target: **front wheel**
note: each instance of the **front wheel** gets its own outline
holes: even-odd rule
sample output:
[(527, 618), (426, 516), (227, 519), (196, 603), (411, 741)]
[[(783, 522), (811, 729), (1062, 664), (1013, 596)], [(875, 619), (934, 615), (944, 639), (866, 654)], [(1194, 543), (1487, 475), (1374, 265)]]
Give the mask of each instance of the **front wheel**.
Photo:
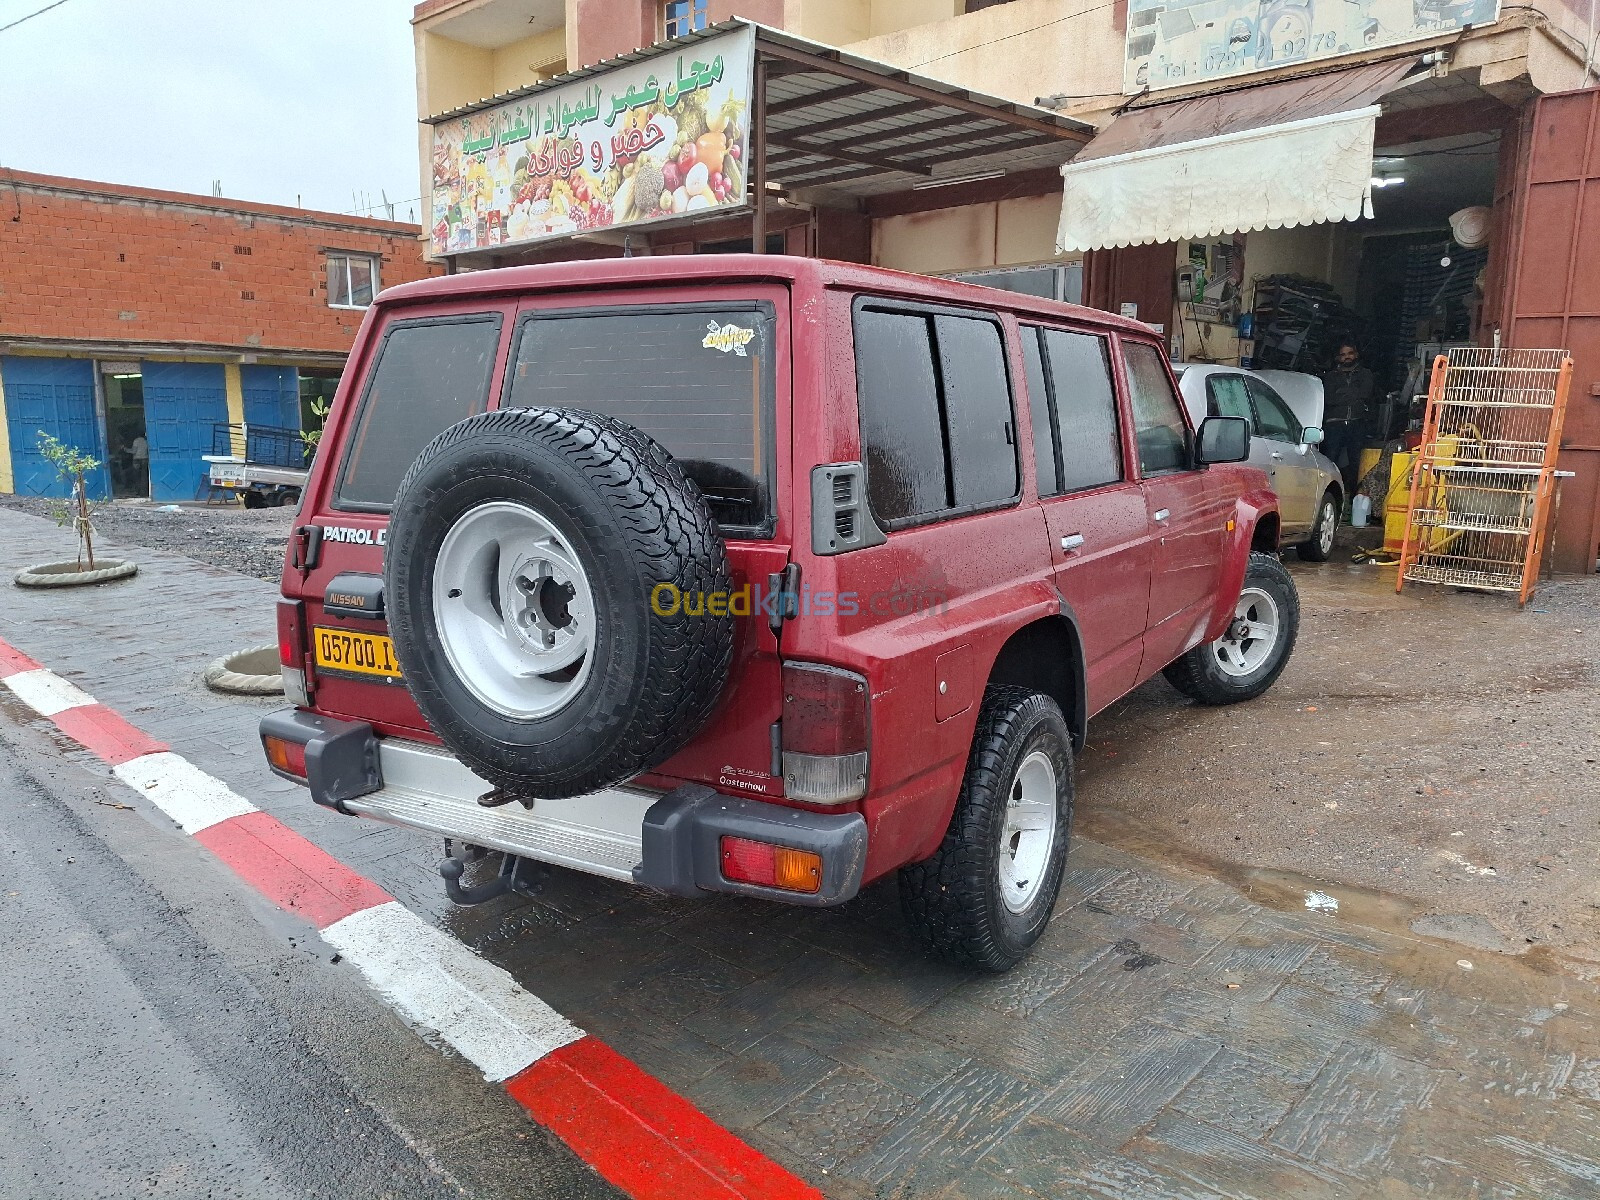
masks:
[(1016, 687), (992, 687), (986, 692), (960, 794), (943, 842), (931, 859), (901, 869), (899, 881), (902, 907), (916, 939), (932, 954), (966, 967), (1000, 973), (1018, 964), (1044, 931), (1054, 908), (1066, 860), (1073, 803), (1072, 744), (1060, 707), (1051, 698)]
[(1196, 646), (1164, 670), (1167, 679), (1173, 686), (1201, 704), (1222, 705), (1252, 699), (1264, 693), (1282, 672), (1292, 652), (1298, 631), (1299, 605), (1294, 581), (1278, 559), (1266, 553), (1252, 552), (1242, 590), (1229, 625), (1219, 639)]
[(1304, 560), (1315, 562), (1326, 562), (1331, 555), (1340, 512), (1340, 504), (1336, 493), (1330, 488), (1320, 500), (1316, 518), (1307, 540), (1298, 547), (1299, 556)]

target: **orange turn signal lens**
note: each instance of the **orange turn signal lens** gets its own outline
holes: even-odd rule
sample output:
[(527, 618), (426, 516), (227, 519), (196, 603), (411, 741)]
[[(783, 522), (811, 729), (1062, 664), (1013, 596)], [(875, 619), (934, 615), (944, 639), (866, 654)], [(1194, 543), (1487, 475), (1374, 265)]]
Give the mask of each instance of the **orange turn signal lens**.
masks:
[(278, 737), (268, 736), (263, 738), (263, 742), (267, 757), (272, 766), (287, 773), (303, 779), (307, 777), (305, 745), (290, 742)]
[(823, 861), (819, 854), (725, 835), (721, 840), (721, 867), (723, 876), (728, 880), (800, 893), (815, 894), (821, 890)]

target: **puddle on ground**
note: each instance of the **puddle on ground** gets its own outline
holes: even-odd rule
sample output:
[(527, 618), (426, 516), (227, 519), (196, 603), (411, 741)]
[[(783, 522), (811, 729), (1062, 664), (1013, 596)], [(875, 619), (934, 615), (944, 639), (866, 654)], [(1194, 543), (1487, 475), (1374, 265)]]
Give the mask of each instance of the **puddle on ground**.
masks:
[(1360, 926), (1412, 939), (1420, 938), (1508, 958), (1541, 975), (1568, 974), (1593, 983), (1600, 975), (1600, 965), (1558, 953), (1546, 946), (1530, 946), (1507, 939), (1487, 919), (1469, 914), (1441, 913), (1408, 899), (1374, 889), (1313, 878), (1294, 871), (1239, 865), (1161, 840), (1115, 813), (1079, 813), (1075, 834), (1224, 882), (1258, 905), (1279, 911), (1299, 913), (1342, 924)]

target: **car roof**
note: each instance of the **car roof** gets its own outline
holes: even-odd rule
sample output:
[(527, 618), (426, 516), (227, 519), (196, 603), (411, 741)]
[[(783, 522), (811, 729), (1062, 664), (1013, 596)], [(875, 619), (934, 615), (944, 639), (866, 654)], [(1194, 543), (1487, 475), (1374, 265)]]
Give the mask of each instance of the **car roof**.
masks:
[(1052, 319), (1088, 323), (1149, 338), (1157, 337), (1151, 326), (1104, 311), (954, 280), (870, 266), (788, 255), (735, 254), (727, 255), (660, 255), (573, 261), (473, 271), (402, 284), (381, 292), (376, 301), (378, 308), (422, 302), (628, 286), (767, 281), (860, 291), (928, 302), (977, 306)]

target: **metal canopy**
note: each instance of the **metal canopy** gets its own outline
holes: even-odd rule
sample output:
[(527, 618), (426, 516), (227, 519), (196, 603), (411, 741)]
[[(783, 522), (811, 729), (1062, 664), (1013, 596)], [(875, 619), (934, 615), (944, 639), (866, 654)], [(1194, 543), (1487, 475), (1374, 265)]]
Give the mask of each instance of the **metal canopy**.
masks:
[(1094, 126), (1038, 108), (963, 89), (750, 22), (735, 20), (427, 118), (431, 125), (600, 74), (656, 54), (752, 25), (755, 30), (758, 88), (753, 130), (764, 130), (765, 182), (783, 190), (824, 190), (845, 197), (864, 197), (1061, 165), (1093, 137)]

